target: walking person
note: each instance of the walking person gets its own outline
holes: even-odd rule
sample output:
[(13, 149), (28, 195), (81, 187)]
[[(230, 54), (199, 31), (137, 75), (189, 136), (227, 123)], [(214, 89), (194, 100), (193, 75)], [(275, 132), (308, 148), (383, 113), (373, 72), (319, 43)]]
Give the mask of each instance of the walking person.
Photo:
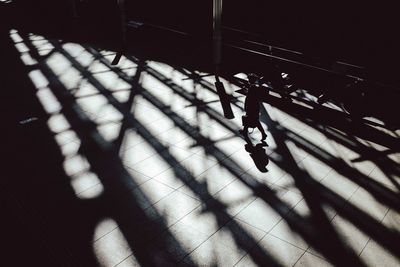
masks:
[(243, 129), (239, 132), (247, 137), (248, 133), (248, 128), (257, 128), (261, 132), (262, 136), (261, 140), (265, 140), (267, 136), (261, 124), (259, 119), (260, 111), (260, 103), (259, 101), (260, 95), (259, 91), (262, 89), (257, 85), (258, 78), (256, 74), (249, 74), (248, 77), (249, 86), (245, 101), (244, 108), (246, 114), (242, 118)]

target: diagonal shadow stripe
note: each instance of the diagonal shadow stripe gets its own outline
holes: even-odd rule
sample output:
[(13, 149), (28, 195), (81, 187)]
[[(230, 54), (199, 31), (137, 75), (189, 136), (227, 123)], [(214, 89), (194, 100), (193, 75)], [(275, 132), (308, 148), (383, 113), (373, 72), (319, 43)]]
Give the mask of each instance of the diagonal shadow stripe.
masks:
[[(378, 227), (379, 231), (382, 231), (386, 233), (385, 236), (387, 237), (391, 236), (391, 233), (384, 227), (380, 226), (380, 224), (371, 218), (371, 217), (364, 213), (360, 210), (353, 206), (351, 207), (355, 209), (356, 209), (360, 215), (361, 216), (368, 222), (372, 220), (372, 225), (374, 225)], [(384, 241), (384, 238), (382, 238), (375, 234), (377, 232), (375, 231), (374, 230), (373, 236), (383, 244), (386, 244), (386, 246), (397, 254), (396, 250), (393, 246), (394, 243), (392, 241), (397, 240), (397, 237), (391, 238), (391, 242), (388, 242)], [(209, 143), (208, 141), (198, 137), (192, 135), (199, 143), (203, 143), (205, 144)], [(324, 190), (329, 192), (334, 198), (341, 199), (341, 197), (335, 194), (328, 189), (327, 188), (323, 188)], [(211, 152), (209, 154), (217, 157), (218, 159), (218, 153), (215, 153)], [(329, 250), (333, 247), (330, 247), (324, 252), (329, 254)], [(160, 110), (164, 110), (168, 107), (159, 107)], [(354, 259), (352, 260), (356, 261), (358, 260), (354, 258), (355, 257), (350, 255), (349, 257)], [(357, 225), (356, 220), (355, 221), (353, 217), (352, 222)], [(363, 229), (368, 231), (365, 232), (369, 233), (368, 228), (365, 227)], [(148, 92), (144, 92), (145, 95), (149, 94)], [(192, 134), (189, 130), (188, 132), (187, 130), (188, 134)], [(221, 158), (226, 159), (225, 155)], [(151, 102), (152, 102), (148, 97), (147, 99)], [(170, 113), (168, 113), (170, 117), (172, 117)], [(179, 126), (179, 122), (175, 124)], [(303, 174), (303, 176), (307, 176), (307, 174)], [(327, 257), (331, 259), (333, 257)], [(223, 162), (224, 161), (220, 161), (220, 163)], [(318, 249), (318, 244), (316, 248)], [(184, 128), (186, 127), (182, 127), (180, 128)], [(229, 167), (226, 168), (229, 169)], [(336, 260), (338, 260), (337, 257)], [(153, 102), (154, 104), (154, 99)], [(177, 116), (172, 116), (175, 117)], [(303, 231), (306, 232), (308, 231)]]
[[(123, 114), (124, 114), (125, 120), (129, 123), (131, 128), (135, 129), (147, 142), (151, 141), (151, 145), (166, 161), (171, 167), (175, 167), (177, 177), (183, 181), (195, 194), (199, 194), (199, 196), (208, 207), (206, 210), (213, 211), (221, 227), (230, 221), (229, 227), (234, 235), (235, 240), (239, 246), (249, 253), (256, 262), (261, 265), (266, 263), (270, 266), (281, 266), (271, 255), (262, 249), (246, 230), (245, 230), (237, 223), (231, 220), (230, 216), (224, 212), (225, 209), (223, 204), (212, 198), (204, 184), (194, 183), (195, 179), (169, 152), (167, 148), (162, 144), (137, 120), (129, 112), (128, 108), (117, 101), (111, 93), (101, 85), (101, 83), (88, 73), (84, 76), (105, 96), (109, 99), (109, 102)], [(75, 60), (55, 42), (51, 43), (65, 56), (70, 59), (72, 64), (79, 69), (79, 63)], [(167, 114), (175, 116), (184, 122), (180, 117), (175, 114), (172, 114), (166, 106), (164, 110)], [(192, 135), (196, 135), (197, 129), (191, 129), (189, 130)], [(141, 95), (145, 96), (146, 91), (143, 91)], [(149, 100), (149, 95), (146, 94), (146, 99)], [(202, 191), (202, 195), (198, 193)], [(189, 262), (191, 261), (189, 257)]]
[[(284, 216), (291, 210), (280, 200), (275, 196), (270, 196), (274, 194), (274, 192), (264, 185), (260, 184), (252, 177), (248, 175), (242, 176), (243, 170), (238, 170), (238, 164), (230, 159), (221, 151), (217, 149), (212, 145), (205, 147), (206, 153), (215, 157), (221, 165), (241, 180), (254, 191), (256, 195), (265, 200), (268, 204), (275, 203), (274, 207), (280, 215)], [(175, 124), (199, 143), (204, 144), (211, 144), (210, 140), (203, 136), (191, 126), (188, 124), (175, 113), (169, 109), (166, 105), (162, 104), (156, 97), (147, 91), (143, 91), (142, 96), (159, 109), (161, 110), (173, 120)], [(342, 253), (332, 253), (333, 246), (329, 245), (320, 251), (329, 259), (334, 262), (343, 263), (343, 262), (355, 264), (358, 266), (362, 265), (358, 258), (353, 254), (345, 250), (339, 250)], [(305, 238), (309, 242), (314, 244), (317, 249), (321, 250), (321, 241), (318, 237), (320, 233), (312, 233), (313, 230), (301, 228), (302, 227), (310, 228), (305, 224), (299, 224), (293, 223), (302, 234), (307, 235)], [(291, 216), (292, 219), (302, 221), (301, 216)], [(344, 246), (340, 245), (336, 247), (336, 252), (339, 248)], [(335, 238), (339, 244), (342, 243)], [(344, 259), (343, 255), (348, 255)], [(332, 233), (331, 236), (336, 237)], [(339, 254), (342, 257), (338, 257)]]
[[(285, 140), (290, 140), (298, 146), (304, 149), (308, 148), (304, 144), (308, 142), (302, 139), (301, 137), (289, 131), (283, 127), (275, 123), (264, 109), (262, 112), (265, 120), (268, 120), (271, 130), (275, 137), (278, 136), (282, 152), (271, 154), (271, 160), (283, 168), (285, 167), (289, 170), (294, 169), (295, 171), (291, 173), (294, 178), (296, 183), (303, 192), (312, 191), (318, 194), (318, 202), (325, 202), (333, 207), (345, 218), (367, 234), (376, 240), (382, 245), (392, 252), (395, 256), (400, 257), (400, 250), (397, 245), (400, 241), (400, 235), (397, 231), (391, 230), (382, 225), (381, 223), (355, 206), (349, 203), (344, 199), (326, 187), (311, 178), (298, 168), (297, 165), (290, 161), (288, 162), (285, 157), (282, 158), (281, 153), (289, 154), (290, 153), (284, 143)], [(287, 168), (288, 164), (292, 164), (292, 168)], [(313, 149), (308, 152), (312, 153)], [(318, 158), (318, 154), (314, 155)]]
[[(123, 209), (119, 210), (115, 209), (112, 213), (135, 256), (139, 263), (144, 266), (176, 266), (178, 263), (174, 257), (165, 251), (167, 244), (160, 243), (158, 247), (152, 245), (147, 241), (152, 238), (149, 234), (140, 230), (146, 225), (155, 226), (154, 231), (161, 232), (168, 227), (161, 221), (154, 223), (137, 203), (137, 199), (131, 193), (128, 198), (126, 193), (127, 189), (137, 187), (129, 173), (125, 169), (119, 158), (118, 153), (111, 144), (107, 143), (97, 131), (95, 123), (86, 116), (75, 101), (74, 97), (56, 77), (55, 73), (51, 69), (41, 57), (30, 43), (28, 38), (24, 35), (25, 43), (30, 49), (31, 55), (40, 63), (40, 68), (45, 76), (49, 80), (53, 93), (63, 105), (63, 113), (74, 129), (78, 129), (77, 133), (82, 142), (82, 152), (84, 152), (94, 172), (96, 172), (101, 180), (105, 188), (105, 194), (108, 200), (114, 204), (110, 206), (125, 207), (127, 201), (129, 204), (129, 210)], [(177, 240), (173, 240), (174, 246), (184, 251)]]

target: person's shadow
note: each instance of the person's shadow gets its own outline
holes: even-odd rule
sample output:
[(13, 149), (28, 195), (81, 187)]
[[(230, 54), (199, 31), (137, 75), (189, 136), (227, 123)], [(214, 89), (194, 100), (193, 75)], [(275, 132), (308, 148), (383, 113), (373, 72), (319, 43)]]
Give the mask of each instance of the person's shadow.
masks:
[(268, 172), (268, 169), (266, 168), (269, 163), (269, 159), (264, 148), (264, 147), (269, 145), (264, 141), (262, 141), (254, 145), (253, 144), (248, 136), (246, 136), (245, 139), (246, 143), (245, 145), (245, 149), (253, 160), (257, 168), (263, 173)]

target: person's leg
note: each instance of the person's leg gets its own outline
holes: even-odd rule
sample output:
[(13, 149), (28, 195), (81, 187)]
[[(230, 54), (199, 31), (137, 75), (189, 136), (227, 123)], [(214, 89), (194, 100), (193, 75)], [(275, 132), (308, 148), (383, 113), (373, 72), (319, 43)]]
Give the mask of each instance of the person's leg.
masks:
[(248, 133), (248, 120), (247, 115), (248, 114), (242, 116), (242, 123), (243, 129), (239, 130), (239, 132), (243, 135), (247, 135)]
[(246, 126), (243, 126), (243, 129), (239, 131), (242, 135), (248, 135), (248, 126), (244, 125)]
[(257, 128), (258, 128), (262, 135), (262, 136), (261, 140), (265, 140), (267, 137), (267, 135), (265, 131), (260, 122), (257, 123)]

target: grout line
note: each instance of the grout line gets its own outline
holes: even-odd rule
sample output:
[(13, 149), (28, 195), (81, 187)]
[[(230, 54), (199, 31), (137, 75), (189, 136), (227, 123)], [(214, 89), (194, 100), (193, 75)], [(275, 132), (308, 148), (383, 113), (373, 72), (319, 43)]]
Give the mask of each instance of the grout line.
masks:
[(372, 239), (373, 238), (369, 238), (364, 246), (358, 255), (360, 258), (361, 256), (361, 255), (365, 249)]
[(183, 261), (192, 253), (196, 250), (202, 245), (212, 238), (212, 236), (213, 236), (221, 229), (226, 225), (234, 219), (231, 219), (221, 226), (205, 240), (202, 242), (189, 253), (183, 256), (181, 260), (182, 261)]
[(120, 227), (118, 225), (111, 230), (104, 234), (100, 237), (95, 240), (92, 241), (92, 245), (93, 244), (97, 242), (107, 236), (111, 233), (113, 232), (118, 228)]
[(96, 184), (92, 185), (89, 187), (77, 193), (76, 192), (76, 196), (79, 196), (89, 190), (92, 189), (97, 186), (101, 184), (102, 184), (101, 181), (97, 182)]
[(94, 240), (92, 240), (92, 244), (96, 243), (96, 242), (112, 232), (118, 228), (120, 227), (118, 225), (116, 226), (106, 233), (105, 233), (96, 239)]
[(129, 258), (129, 257), (134, 256), (134, 253), (133, 252), (119, 262), (114, 265), (113, 267), (116, 267)]
[[(267, 233), (264, 231), (263, 230), (264, 234), (260, 239), (260, 240), (257, 241), (249, 250), (253, 249), (255, 246), (259, 245), (262, 240), (269, 234)], [(250, 254), (247, 251), (234, 265), (233, 267), (235, 267), (238, 263), (239, 265), (240, 261), (248, 255)], [(254, 227), (253, 225), (252, 227)]]
[[(363, 252), (372, 239), (370, 236), (368, 240), (360, 252), (358, 256), (360, 257)], [(383, 221), (389, 212), (390, 211), (390, 207), (386, 212), (382, 219), (381, 220), (382, 223)]]
[(277, 236), (271, 233), (268, 233), (268, 235), (270, 235), (280, 240), (293, 246), (300, 249), (305, 252), (306, 252), (308, 248), (305, 249), (300, 247), (299, 246), (292, 243)]
[(303, 253), (292, 266), (294, 267), (300, 260), (307, 252), (308, 251), (304, 251)]

